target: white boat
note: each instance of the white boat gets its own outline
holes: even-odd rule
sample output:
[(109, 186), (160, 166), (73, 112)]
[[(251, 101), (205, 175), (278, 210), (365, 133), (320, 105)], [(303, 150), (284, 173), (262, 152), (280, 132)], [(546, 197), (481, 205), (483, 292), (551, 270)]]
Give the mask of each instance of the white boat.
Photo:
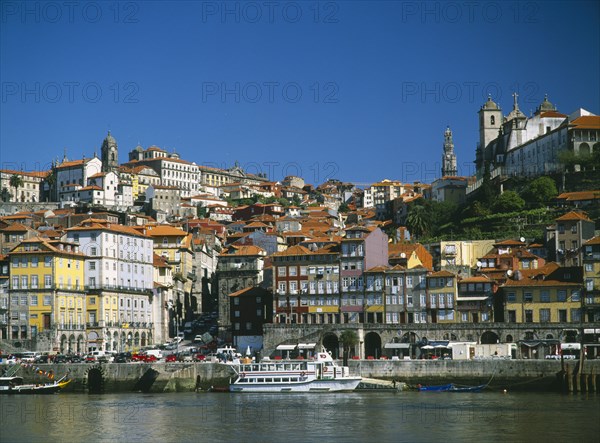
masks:
[(229, 386), (230, 392), (328, 392), (353, 391), (361, 381), (361, 377), (350, 375), (348, 367), (338, 366), (327, 351), (322, 351), (317, 353), (314, 359), (308, 360), (292, 360), (264, 361), (257, 363), (241, 364), (233, 367), (236, 373), (235, 379)]

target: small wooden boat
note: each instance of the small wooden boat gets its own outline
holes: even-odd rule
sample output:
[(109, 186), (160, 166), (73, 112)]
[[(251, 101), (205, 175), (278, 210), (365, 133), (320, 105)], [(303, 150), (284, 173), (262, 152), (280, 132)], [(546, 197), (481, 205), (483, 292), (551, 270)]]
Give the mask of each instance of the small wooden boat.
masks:
[(66, 375), (62, 377), (62, 378), (51, 383), (35, 384), (24, 384), (22, 377), (15, 376), (5, 377), (0, 377), (0, 394), (50, 394), (55, 393), (67, 386), (70, 382)]

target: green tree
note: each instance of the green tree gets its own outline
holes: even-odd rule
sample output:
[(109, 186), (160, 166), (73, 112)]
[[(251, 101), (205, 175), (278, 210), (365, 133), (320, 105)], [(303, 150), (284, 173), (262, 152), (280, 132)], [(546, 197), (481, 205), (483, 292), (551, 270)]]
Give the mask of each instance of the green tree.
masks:
[(344, 202), (340, 204), (338, 208), (338, 212), (342, 213), (346, 213), (350, 211), (350, 209), (347, 203)]
[(347, 329), (343, 331), (340, 336), (340, 341), (343, 347), (343, 365), (346, 366), (348, 365), (348, 361), (350, 350), (354, 348), (358, 343), (358, 337), (355, 331)]
[(491, 208), (497, 196), (497, 192), (491, 180), (491, 175), (490, 166), (489, 162), (485, 162), (483, 177), (482, 183), (480, 188), (481, 202), (484, 207)]
[(493, 205), (493, 211), (503, 213), (519, 211), (523, 209), (525, 205), (525, 201), (514, 191), (509, 190), (497, 197)]
[(9, 183), (11, 187), (15, 188), (15, 201), (17, 201), (18, 195), (18, 188), (23, 186), (24, 184), (23, 180), (21, 176), (16, 174), (14, 174), (9, 178)]
[(409, 230), (414, 236), (418, 238), (426, 235), (429, 229), (429, 223), (427, 215), (427, 211), (424, 206), (415, 204), (409, 207), (409, 212), (407, 217), (406, 224)]
[(2, 202), (9, 202), (12, 197), (12, 196), (7, 188), (3, 187), (0, 193), (0, 200), (2, 200)]
[(543, 176), (532, 181), (523, 191), (521, 195), (528, 205), (535, 208), (546, 206), (548, 203), (558, 195), (556, 184), (550, 177)]
[(197, 211), (196, 211), (198, 219), (199, 218), (206, 218), (207, 214), (207, 208), (203, 206), (203, 204), (204, 203), (200, 202), (197, 205)]

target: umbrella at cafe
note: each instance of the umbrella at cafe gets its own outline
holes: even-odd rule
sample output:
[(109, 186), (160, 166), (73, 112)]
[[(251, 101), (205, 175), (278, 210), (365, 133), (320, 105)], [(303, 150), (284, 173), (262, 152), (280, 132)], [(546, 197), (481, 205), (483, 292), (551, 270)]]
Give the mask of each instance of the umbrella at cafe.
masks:
[(426, 346), (422, 346), (421, 349), (430, 350), (430, 349), (434, 349), (434, 347), (430, 345), (424, 345)]
[(248, 346), (246, 352), (246, 356), (251, 356), (251, 351), (250, 346)]

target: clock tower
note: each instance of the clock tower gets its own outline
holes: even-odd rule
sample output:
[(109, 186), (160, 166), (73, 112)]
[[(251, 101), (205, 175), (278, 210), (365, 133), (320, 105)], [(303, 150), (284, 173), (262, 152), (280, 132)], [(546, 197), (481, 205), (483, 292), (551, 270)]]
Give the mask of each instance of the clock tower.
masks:
[(108, 135), (103, 141), (101, 151), (102, 171), (105, 172), (115, 171), (119, 167), (118, 158), (118, 148), (116, 140), (111, 135), (110, 131), (108, 131)]
[(447, 176), (457, 176), (457, 167), (456, 156), (454, 152), (454, 147), (452, 135), (452, 132), (448, 126), (444, 134), (444, 140), (442, 162), (442, 177)]

